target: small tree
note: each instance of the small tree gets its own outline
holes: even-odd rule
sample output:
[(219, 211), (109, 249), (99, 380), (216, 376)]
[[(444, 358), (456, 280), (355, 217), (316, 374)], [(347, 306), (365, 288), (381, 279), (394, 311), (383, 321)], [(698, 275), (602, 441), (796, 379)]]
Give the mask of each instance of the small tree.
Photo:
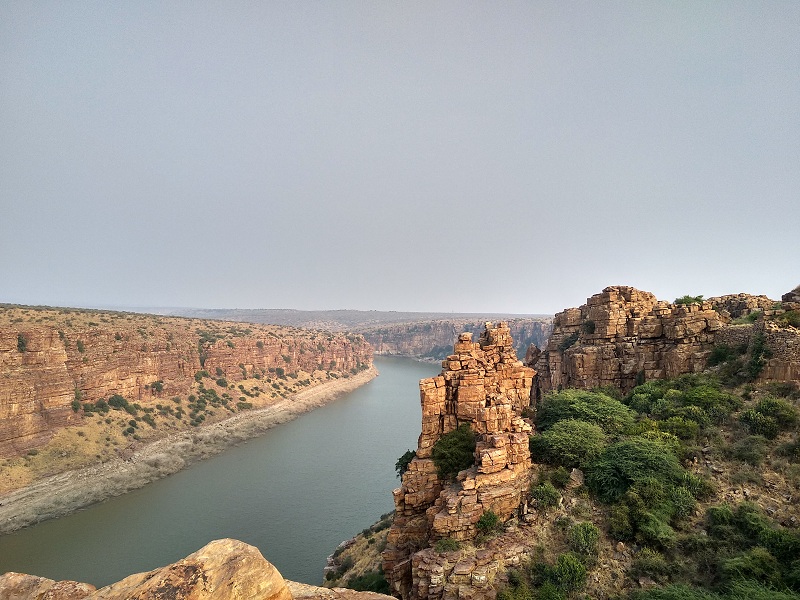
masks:
[(454, 478), (460, 471), (468, 468), (474, 464), (474, 454), (476, 446), (475, 436), (468, 424), (462, 424), (456, 429), (442, 436), (434, 445), (432, 451), (432, 457), (440, 478), (445, 480)]
[(397, 476), (402, 478), (412, 460), (416, 457), (416, 452), (409, 449), (398, 459), (395, 465), (395, 469), (397, 472)]
[(22, 333), (19, 333), (17, 337), (17, 348), (18, 352), (23, 353), (26, 351), (27, 345), (27, 341), (25, 337)]

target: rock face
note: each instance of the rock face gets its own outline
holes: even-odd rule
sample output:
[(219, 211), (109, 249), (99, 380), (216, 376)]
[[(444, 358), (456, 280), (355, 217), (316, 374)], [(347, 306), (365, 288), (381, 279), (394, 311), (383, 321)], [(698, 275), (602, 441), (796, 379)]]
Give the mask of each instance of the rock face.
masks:
[(57, 428), (80, 423), (82, 416), (72, 408), (73, 401), (92, 402), (118, 394), (131, 402), (152, 403), (189, 393), (197, 387), (196, 374), (202, 370), (233, 383), (279, 370), (286, 373), (334, 372), (338, 376), (368, 367), (372, 361), (372, 349), (361, 336), (307, 331), (283, 327), (215, 322), (122, 313), (17, 307), (0, 307), (0, 457), (21, 454), (46, 442)]
[[(396, 513), (383, 556), (384, 573), (394, 592), (406, 599), (442, 597), (444, 583), (421, 569), (417, 553), (441, 538), (470, 539), (476, 536), (476, 524), (485, 511), (493, 510), (503, 521), (526, 508), (522, 503), (530, 481), (531, 461), (527, 442), (532, 427), (521, 418), (522, 409), (528, 405), (534, 371), (517, 360), (508, 325), (502, 322), (494, 326), (488, 323), (478, 343), (473, 343), (471, 333), (461, 334), (439, 377), (421, 380), (422, 429), (416, 453), (402, 479), (402, 486), (394, 491)], [(467, 423), (476, 435), (475, 463), (472, 467), (460, 472), (453, 483), (440, 480), (432, 455), (434, 444), (445, 434), (454, 430)]]
[[(450, 352), (453, 340), (460, 332), (471, 332), (476, 339), (483, 330), (485, 322), (459, 319), (457, 320), (439, 320), (391, 324), (368, 327), (362, 327), (358, 329), (372, 346), (377, 354), (406, 356), (443, 360)], [(551, 334), (553, 325), (551, 317), (537, 319), (515, 319), (507, 321), (518, 355), (522, 356), (527, 348), (532, 344), (542, 348)]]
[[(294, 597), (298, 599), (363, 600), (377, 600), (390, 598), (379, 594), (317, 588), (285, 581), (276, 568), (263, 558), (257, 548), (236, 540), (225, 539), (212, 542), (193, 554), (175, 563), (149, 572), (132, 575), (121, 581), (99, 589), (88, 584), (66, 581), (59, 582), (29, 575), (10, 573), (0, 576), (0, 598), (19, 600), (167, 600), (293, 600), (292, 586), (296, 586), (297, 593)], [(338, 595), (334, 592), (346, 592)]]
[[(732, 345), (749, 344), (755, 334), (762, 334), (773, 353), (759, 379), (788, 381), (800, 379), (799, 333), (796, 328), (780, 326), (769, 319), (793, 307), (788, 301), (781, 307), (767, 297), (742, 294), (725, 296), (687, 305), (658, 301), (653, 294), (624, 286), (612, 286), (593, 296), (582, 307), (566, 309), (555, 316), (553, 333), (545, 349), (530, 348), (525, 363), (535, 367), (534, 400), (550, 391), (568, 387), (587, 388), (612, 385), (626, 393), (641, 381), (673, 377), (706, 369), (712, 348), (721, 343)], [(754, 324), (733, 325), (731, 320), (752, 313)]]

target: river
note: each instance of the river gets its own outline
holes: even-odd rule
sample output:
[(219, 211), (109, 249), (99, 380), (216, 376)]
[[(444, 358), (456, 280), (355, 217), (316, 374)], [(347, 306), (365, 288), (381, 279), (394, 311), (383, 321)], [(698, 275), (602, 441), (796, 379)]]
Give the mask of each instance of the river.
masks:
[(101, 587), (131, 574), (175, 562), (217, 538), (235, 538), (256, 546), (288, 579), (319, 586), (326, 557), (339, 543), (374, 523), (381, 514), (393, 510), (391, 490), (399, 485), (394, 469), (395, 461), (408, 449), (415, 449), (421, 425), (418, 380), (438, 374), (438, 366), (401, 358), (375, 357), (379, 377), (330, 404), (269, 430), (266, 434), (154, 483), (62, 518), (46, 522), (0, 537), (0, 572), (15, 571), (52, 578), (84, 581)]

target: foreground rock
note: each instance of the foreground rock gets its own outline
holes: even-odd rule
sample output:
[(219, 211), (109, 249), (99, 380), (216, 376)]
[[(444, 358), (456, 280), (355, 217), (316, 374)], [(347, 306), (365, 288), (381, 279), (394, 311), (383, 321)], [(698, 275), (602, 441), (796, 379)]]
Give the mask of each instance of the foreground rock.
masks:
[(342, 600), (376, 600), (389, 598), (380, 594), (355, 592), (351, 590), (329, 590), (285, 581), (276, 568), (263, 557), (257, 548), (236, 540), (225, 539), (212, 542), (184, 559), (170, 565), (145, 573), (135, 574), (99, 590), (88, 584), (66, 581), (59, 582), (30, 575), (7, 573), (0, 577), (0, 599), (29, 600), (163, 600), (286, 600), (299, 599)]
[[(494, 511), (503, 522), (526, 508), (524, 504), (530, 477), (531, 462), (528, 444), (531, 426), (521, 418), (522, 409), (528, 405), (534, 371), (517, 360), (508, 326), (501, 322), (496, 327), (488, 323), (478, 343), (472, 343), (470, 333), (461, 334), (452, 354), (444, 362), (441, 376), (420, 381), (422, 412), (422, 431), (416, 453), (402, 479), (402, 487), (394, 491), (395, 519), (387, 538), (387, 547), (383, 554), (383, 569), (392, 590), (403, 598), (438, 598), (447, 592), (440, 572), (423, 558), (423, 549), (439, 539), (469, 540), (477, 535), (476, 523), (486, 511)], [(467, 423), (477, 439), (474, 466), (460, 472), (453, 484), (441, 479), (432, 457), (434, 444), (444, 435), (463, 425)]]

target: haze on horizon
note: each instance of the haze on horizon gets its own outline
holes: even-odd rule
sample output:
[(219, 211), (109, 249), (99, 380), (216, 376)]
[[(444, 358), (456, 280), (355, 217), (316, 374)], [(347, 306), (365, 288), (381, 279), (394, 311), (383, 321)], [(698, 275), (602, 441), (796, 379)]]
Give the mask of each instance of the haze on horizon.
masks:
[(446, 2), (68, 3), (11, 0), (0, 4), (0, 302), (70, 306), (340, 309), (547, 314), (580, 304), (607, 285), (633, 285), (668, 301), (685, 294), (763, 293), (777, 299), (800, 282), (798, 230), (800, 215), (800, 3), (789, 1)]

